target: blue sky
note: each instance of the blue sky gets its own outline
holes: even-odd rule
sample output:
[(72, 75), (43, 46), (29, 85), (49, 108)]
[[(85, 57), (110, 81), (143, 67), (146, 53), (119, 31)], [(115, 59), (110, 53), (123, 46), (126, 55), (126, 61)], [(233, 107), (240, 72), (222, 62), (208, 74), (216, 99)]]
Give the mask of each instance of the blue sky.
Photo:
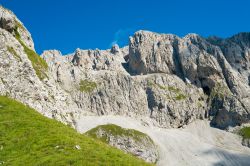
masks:
[(197, 33), (203, 36), (207, 36), (214, 35), (222, 37), (228, 37), (239, 32), (250, 32), (250, 0), (98, 0), (12, 0), (0, 0), (0, 4), (12, 10), (25, 25), (31, 33), (34, 40), (37, 52), (40, 53), (44, 50), (53, 49), (58, 49), (64, 54), (72, 52), (77, 48), (88, 49), (96, 49), (94, 48), (106, 49), (110, 47), (112, 43), (117, 43), (121, 46), (128, 44), (128, 37), (138, 30), (148, 30), (161, 33), (172, 33), (180, 36), (184, 36), (188, 33)]

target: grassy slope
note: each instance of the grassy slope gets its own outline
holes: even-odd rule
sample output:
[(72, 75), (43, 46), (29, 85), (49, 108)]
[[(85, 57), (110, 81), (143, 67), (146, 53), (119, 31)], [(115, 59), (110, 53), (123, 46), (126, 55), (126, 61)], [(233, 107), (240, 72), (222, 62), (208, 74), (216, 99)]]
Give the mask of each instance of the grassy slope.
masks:
[[(20, 103), (6, 97), (0, 96), (0, 163), (4, 162), (4, 165), (58, 165), (132, 165), (147, 165), (145, 162), (132, 156), (133, 155), (125, 154), (119, 150), (111, 147), (99, 141), (78, 133), (73, 129), (54, 120), (44, 117), (32, 109)], [(74, 145), (80, 145), (81, 149), (77, 150)]]
[(33, 67), (36, 73), (40, 80), (42, 80), (47, 77), (48, 77), (46, 73), (48, 69), (48, 66), (45, 60), (40, 57), (37, 53), (26, 46), (21, 39), (21, 37), (18, 31), (18, 28), (22, 29), (23, 28), (21, 24), (17, 22), (16, 23), (17, 25), (14, 31), (15, 31), (15, 37), (23, 47), (24, 49), (24, 51), (27, 55), (32, 64)]
[(250, 127), (245, 127), (240, 130), (240, 136), (241, 134), (243, 138), (246, 139), (250, 139)]

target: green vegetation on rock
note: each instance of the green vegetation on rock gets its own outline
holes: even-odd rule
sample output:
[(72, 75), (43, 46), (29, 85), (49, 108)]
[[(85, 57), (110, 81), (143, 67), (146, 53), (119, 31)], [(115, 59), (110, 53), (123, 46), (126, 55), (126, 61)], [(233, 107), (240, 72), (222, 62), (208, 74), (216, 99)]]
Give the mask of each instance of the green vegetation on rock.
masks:
[(175, 93), (180, 93), (182, 91), (178, 88), (176, 88), (172, 86), (168, 86), (167, 88), (164, 88)]
[(250, 139), (250, 127), (244, 127), (240, 130), (239, 134), (245, 139)]
[(7, 50), (13, 55), (14, 55), (15, 58), (19, 61), (21, 61), (21, 59), (19, 55), (18, 55), (13, 47), (7, 46)]
[(19, 28), (21, 29), (22, 25), (19, 23), (20, 24), (17, 24), (15, 29), (14, 31), (15, 33), (15, 37), (23, 47), (24, 49), (24, 51), (27, 55), (32, 64), (33, 67), (36, 73), (40, 80), (44, 80), (43, 79), (48, 77), (46, 73), (48, 69), (48, 66), (45, 60), (40, 57), (36, 52), (26, 46), (21, 39), (21, 37), (18, 31), (18, 27)]
[(149, 86), (158, 88), (162, 90), (172, 92), (174, 95), (171, 97), (170, 95), (166, 95), (167, 99), (183, 100), (184, 100), (188, 97), (183, 93), (182, 93), (181, 89), (173, 87), (174, 86), (163, 86), (159, 84), (150, 82), (148, 84)]
[[(133, 129), (126, 129), (116, 125), (112, 124), (108, 124), (104, 125), (100, 125), (86, 132), (86, 134), (92, 137), (93, 138), (99, 139), (104, 142), (107, 143), (108, 143), (108, 135), (117, 136), (121, 136), (130, 137), (134, 139), (135, 141), (139, 141), (146, 138), (147, 139), (148, 139), (152, 142), (153, 142), (149, 136), (143, 133)], [(98, 138), (96, 134), (99, 130), (105, 131), (106, 135), (104, 135), (100, 138)]]
[(93, 91), (97, 86), (97, 83), (96, 83), (92, 81), (87, 80), (85, 79), (86, 80), (81, 80), (79, 85), (79, 89), (81, 92), (85, 92), (89, 93)]
[(185, 100), (186, 99), (186, 95), (179, 93), (181, 94), (179, 94), (176, 96), (175, 97), (176, 100)]
[(2, 116), (0, 116), (0, 163), (4, 165), (24, 165), (28, 166), (41, 165), (51, 166), (58, 165), (72, 165), (76, 166), (89, 165), (135, 165), (133, 166), (150, 165), (139, 159), (131, 155), (126, 154), (121, 151), (110, 146), (100, 141), (88, 137), (88, 136), (77, 133), (75, 130), (61, 123), (43, 116), (34, 110), (14, 100), (7, 97), (0, 96), (0, 112)]
[(210, 99), (213, 100), (214, 98), (218, 98), (221, 99), (221, 100), (230, 95), (230, 91), (229, 90), (226, 86), (221, 84), (222, 83), (217, 83), (213, 88), (210, 94)]

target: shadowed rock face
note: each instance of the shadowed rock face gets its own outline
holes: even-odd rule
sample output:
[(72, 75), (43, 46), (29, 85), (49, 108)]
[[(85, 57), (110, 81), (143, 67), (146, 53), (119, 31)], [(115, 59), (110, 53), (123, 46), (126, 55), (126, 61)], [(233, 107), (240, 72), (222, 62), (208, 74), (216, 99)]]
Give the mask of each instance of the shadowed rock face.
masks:
[(242, 145), (246, 146), (250, 148), (250, 139), (243, 139), (242, 141)]
[[(224, 129), (228, 127), (242, 124), (249, 121), (250, 99), (249, 78), (250, 74), (249, 65), (250, 46), (249, 41), (249, 33), (241, 33), (227, 39), (221, 39), (214, 37), (206, 39), (194, 34), (189, 34), (183, 38), (173, 35), (156, 33), (145, 31), (138, 31), (131, 39), (128, 47), (120, 48), (116, 45), (107, 50), (85, 50), (77, 49), (74, 53), (62, 56), (60, 52), (55, 50), (45, 51), (42, 56), (49, 66), (45, 80), (39, 80), (20, 40), (30, 49), (34, 49), (34, 45), (30, 34), (13, 13), (1, 7), (0, 12), (0, 95), (9, 95), (29, 105), (47, 116), (55, 118), (64, 122), (73, 124), (76, 118), (85, 115), (117, 115), (130, 116), (139, 119), (150, 118), (155, 126), (179, 128), (197, 119), (211, 118), (211, 124)], [(18, 40), (16, 32), (21, 36)]]

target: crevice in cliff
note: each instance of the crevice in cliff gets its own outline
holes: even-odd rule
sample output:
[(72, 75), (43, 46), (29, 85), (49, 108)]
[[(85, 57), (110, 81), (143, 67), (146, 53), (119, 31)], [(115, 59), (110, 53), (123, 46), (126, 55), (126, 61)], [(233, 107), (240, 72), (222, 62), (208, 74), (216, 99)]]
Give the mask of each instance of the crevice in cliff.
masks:
[(155, 100), (154, 94), (152, 93), (154, 93), (151, 88), (147, 88), (146, 91), (147, 99), (148, 103), (148, 107), (150, 110), (150, 116), (151, 118), (153, 113), (153, 109), (156, 105), (157, 107), (157, 104)]
[(179, 77), (184, 81), (185, 81), (185, 76), (183, 68), (181, 62), (179, 54), (179, 49), (178, 45), (179, 43), (177, 39), (175, 39), (173, 43), (173, 59), (175, 67), (175, 71), (173, 71), (173, 74), (177, 75)]
[(207, 95), (209, 96), (211, 93), (211, 89), (207, 86), (202, 86), (203, 92)]

